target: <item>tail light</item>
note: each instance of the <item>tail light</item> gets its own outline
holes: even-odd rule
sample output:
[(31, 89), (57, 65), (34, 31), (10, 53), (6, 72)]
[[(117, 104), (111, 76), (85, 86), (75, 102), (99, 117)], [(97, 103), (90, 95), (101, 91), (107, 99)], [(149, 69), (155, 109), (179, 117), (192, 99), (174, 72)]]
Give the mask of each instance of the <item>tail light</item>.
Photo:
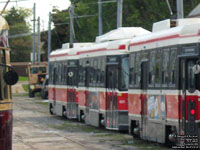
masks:
[(195, 110), (193, 109), (191, 109), (190, 112), (191, 115), (195, 115)]

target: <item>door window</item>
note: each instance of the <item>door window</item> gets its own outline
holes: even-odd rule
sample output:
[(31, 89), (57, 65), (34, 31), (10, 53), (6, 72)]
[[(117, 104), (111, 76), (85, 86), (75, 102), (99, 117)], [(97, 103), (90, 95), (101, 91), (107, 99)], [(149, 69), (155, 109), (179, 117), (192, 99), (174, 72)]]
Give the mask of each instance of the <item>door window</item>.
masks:
[(189, 60), (187, 63), (187, 72), (188, 78), (187, 79), (188, 91), (192, 93), (193, 92), (194, 92), (196, 88), (195, 83), (195, 75), (192, 68), (194, 67), (195, 63), (195, 61), (193, 60)]
[(117, 89), (118, 87), (118, 66), (109, 66), (107, 69), (107, 88), (113, 89)]
[(120, 72), (121, 72), (120, 81), (120, 85), (119, 88), (120, 86), (119, 90), (126, 91), (124, 90), (128, 90), (129, 76), (129, 62), (128, 57), (123, 57), (125, 58), (122, 58), (121, 64), (121, 68)]

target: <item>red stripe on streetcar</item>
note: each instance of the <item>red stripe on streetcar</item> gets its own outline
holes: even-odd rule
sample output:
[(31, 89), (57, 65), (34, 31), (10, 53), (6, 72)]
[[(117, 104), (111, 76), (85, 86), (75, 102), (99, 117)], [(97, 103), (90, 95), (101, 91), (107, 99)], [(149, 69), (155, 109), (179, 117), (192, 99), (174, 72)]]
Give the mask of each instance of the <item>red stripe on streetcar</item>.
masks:
[(108, 49), (104, 48), (100, 48), (102, 49), (97, 49), (85, 51), (81, 52), (81, 51), (77, 53), (77, 55), (81, 54), (90, 53), (88, 52), (93, 52), (106, 51)]
[[(87, 53), (99, 52), (103, 51), (107, 51), (108, 49), (108, 51), (113, 50), (117, 50), (117, 49), (113, 49), (101, 48), (102, 49), (97, 49), (85, 51), (80, 52), (82, 51), (78, 52), (76, 53), (78, 54), (70, 55), (68, 53), (55, 55), (50, 56), (50, 58), (58, 57), (69, 56), (74, 56)], [(118, 50), (122, 50), (126, 49), (126, 45), (120, 45), (118, 49), (120, 49)]]
[(177, 38), (186, 38), (191, 37), (200, 36), (200, 31), (199, 29), (198, 34), (189, 35), (185, 35), (181, 36), (178, 34), (168, 36), (164, 37), (157, 38), (145, 41), (138, 42), (134, 43), (131, 43), (130, 46), (135, 46), (144, 44), (156, 42), (166, 40)]
[(179, 36), (179, 34), (175, 34), (175, 35), (166, 36), (166, 37), (157, 38), (145, 41), (143, 41), (135, 43), (131, 43), (130, 46), (135, 46), (145, 44), (159, 41), (171, 39), (180, 37)]

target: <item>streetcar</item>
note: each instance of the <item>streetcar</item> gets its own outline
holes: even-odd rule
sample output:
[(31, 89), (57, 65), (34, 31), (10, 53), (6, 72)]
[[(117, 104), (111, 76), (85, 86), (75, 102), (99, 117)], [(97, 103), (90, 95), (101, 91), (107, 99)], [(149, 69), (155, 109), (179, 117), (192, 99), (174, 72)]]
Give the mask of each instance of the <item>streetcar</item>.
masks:
[(29, 93), (29, 97), (34, 97), (36, 92), (41, 92), (42, 85), (45, 79), (46, 74), (47, 76), (48, 69), (47, 64), (48, 63), (44, 62), (39, 64), (35, 63), (37, 64), (32, 64), (30, 63), (27, 68), (27, 71), (29, 80), (28, 89)]
[[(195, 140), (196, 144), (200, 138), (200, 78), (200, 49), (199, 45), (200, 39), (200, 19), (187, 19), (169, 20), (169, 19), (153, 24), (153, 33), (146, 35), (133, 38), (130, 42), (130, 52), (129, 56), (130, 64), (130, 74), (128, 97), (129, 125), (130, 133), (137, 137), (147, 140), (163, 143), (181, 143), (181, 141), (186, 142), (182, 146), (186, 148), (192, 143), (187, 143), (187, 140)], [(198, 145), (192, 145), (192, 148), (198, 148)]]
[(75, 43), (73, 48), (71, 48), (63, 46), (63, 48), (55, 51), (51, 53), (50, 58), (50, 66), (49, 83), (48, 87), (49, 101), (50, 101), (49, 106), (49, 110), (51, 114), (55, 114), (60, 116), (64, 116), (68, 118), (74, 119), (78, 119), (78, 99), (77, 95), (78, 75), (78, 70), (79, 62), (77, 54), (77, 50), (84, 46), (88, 46), (92, 44), (93, 43)]
[(8, 44), (8, 39), (7, 39), (9, 27), (5, 19), (1, 16), (0, 17), (0, 149), (3, 150), (12, 150), (12, 125), (13, 121), (12, 108), (12, 101), (11, 90), (10, 85), (14, 85), (17, 81), (18, 80), (18, 76), (17, 74), (10, 65), (10, 53), (9, 55), (10, 50)]
[(128, 87), (129, 74), (128, 59), (128, 45), (131, 38), (134, 37), (150, 33), (150, 32), (142, 28), (136, 27), (123, 27), (109, 32), (103, 35), (96, 38), (95, 44), (89, 47), (84, 47), (79, 53), (79, 79), (78, 90), (79, 108), (79, 112), (80, 120), (84, 120), (86, 124), (89, 124), (95, 126), (103, 126), (107, 129), (116, 130), (128, 130), (128, 93), (127, 95)]
[(49, 79), (50, 83), (49, 87), (50, 113), (55, 114), (69, 118), (77, 118), (81, 121), (94, 126), (104, 126), (108, 129), (119, 130), (128, 130), (128, 80), (129, 76), (128, 59), (128, 45), (131, 38), (134, 37), (150, 33), (150, 32), (142, 28), (136, 27), (129, 28), (127, 27), (117, 29), (96, 38), (96, 42), (93, 44), (70, 49), (62, 49), (51, 53), (50, 58), (50, 72)]

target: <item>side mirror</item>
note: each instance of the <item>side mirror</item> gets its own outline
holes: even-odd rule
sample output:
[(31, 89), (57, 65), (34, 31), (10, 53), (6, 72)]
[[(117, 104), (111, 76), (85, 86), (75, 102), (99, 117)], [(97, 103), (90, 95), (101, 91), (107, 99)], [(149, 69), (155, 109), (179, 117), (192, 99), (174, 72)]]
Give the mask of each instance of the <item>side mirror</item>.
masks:
[(9, 85), (13, 85), (17, 83), (18, 79), (19, 78), (17, 73), (15, 72), (17, 71), (11, 70), (9, 71), (4, 74), (4, 78), (5, 82)]
[(195, 64), (192, 68), (194, 74), (199, 74), (200, 72), (200, 65), (199, 64)]

